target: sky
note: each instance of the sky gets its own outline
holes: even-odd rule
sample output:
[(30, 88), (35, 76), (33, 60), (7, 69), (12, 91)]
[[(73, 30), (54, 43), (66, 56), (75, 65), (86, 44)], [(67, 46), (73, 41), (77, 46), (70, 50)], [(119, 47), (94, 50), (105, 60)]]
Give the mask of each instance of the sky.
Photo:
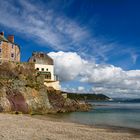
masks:
[(140, 21), (140, 0), (36, 0), (0, 0), (0, 31), (4, 31), (5, 35), (11, 34), (15, 34), (15, 42), (21, 46), (21, 61), (25, 62), (32, 54), (35, 51), (48, 53), (54, 60), (55, 68), (55, 72), (60, 78), (62, 90), (66, 91), (84, 93), (95, 93), (99, 94), (102, 93), (111, 97), (134, 98), (140, 98)]

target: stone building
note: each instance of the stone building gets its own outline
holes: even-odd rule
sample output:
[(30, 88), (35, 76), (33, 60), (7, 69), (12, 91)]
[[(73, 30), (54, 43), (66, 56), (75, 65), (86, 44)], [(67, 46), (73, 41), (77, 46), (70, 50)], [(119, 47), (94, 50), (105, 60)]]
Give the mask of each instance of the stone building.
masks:
[(14, 37), (13, 35), (9, 35), (7, 39), (6, 37), (5, 39), (4, 32), (1, 32), (0, 35), (0, 63), (7, 61), (20, 62), (20, 48), (18, 44), (14, 43)]
[(28, 62), (36, 63), (35, 64), (35, 68), (38, 72), (40, 74), (44, 76), (44, 84), (48, 87), (52, 87), (57, 90), (60, 90), (60, 86), (58, 78), (54, 73), (54, 63), (52, 58), (46, 54), (41, 52), (34, 52), (33, 54), (32, 52), (32, 56), (29, 58)]

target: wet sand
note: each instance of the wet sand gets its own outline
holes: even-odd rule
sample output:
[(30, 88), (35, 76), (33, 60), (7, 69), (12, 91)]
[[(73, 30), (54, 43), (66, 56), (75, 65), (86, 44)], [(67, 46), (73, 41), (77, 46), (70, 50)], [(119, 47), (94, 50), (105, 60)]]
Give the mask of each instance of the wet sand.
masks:
[(140, 137), (139, 130), (131, 129), (115, 128), (107, 127), (109, 128), (101, 127), (97, 127), (86, 125), (85, 125), (74, 123), (63, 121), (58, 121), (57, 118), (54, 122), (54, 119), (41, 119), (38, 117), (32, 117), (28, 115), (24, 115), (0, 114), (0, 140), (140, 140)]

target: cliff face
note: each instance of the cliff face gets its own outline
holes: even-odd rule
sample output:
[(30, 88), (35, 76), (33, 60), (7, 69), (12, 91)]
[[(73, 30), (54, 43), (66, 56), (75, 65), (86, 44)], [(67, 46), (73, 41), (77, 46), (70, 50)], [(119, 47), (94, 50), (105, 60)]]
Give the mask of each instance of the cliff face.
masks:
[(23, 64), (15, 63), (3, 63), (0, 67), (0, 112), (18, 112), (36, 114), (41, 114), (52, 113), (61, 112), (78, 111), (82, 110), (83, 111), (87, 111), (89, 108), (89, 106), (85, 104), (82, 105), (75, 101), (74, 100), (66, 99), (55, 91), (53, 88), (47, 88), (44, 84), (43, 77), (42, 77), (35, 72), (34, 68), (34, 64), (30, 63), (21, 63)]
[(56, 112), (64, 112), (79, 111), (87, 111), (92, 107), (88, 104), (84, 103), (82, 103), (76, 100), (72, 100), (68, 98), (64, 98), (61, 94), (55, 93), (58, 92), (53, 89), (48, 89), (48, 97), (51, 105)]

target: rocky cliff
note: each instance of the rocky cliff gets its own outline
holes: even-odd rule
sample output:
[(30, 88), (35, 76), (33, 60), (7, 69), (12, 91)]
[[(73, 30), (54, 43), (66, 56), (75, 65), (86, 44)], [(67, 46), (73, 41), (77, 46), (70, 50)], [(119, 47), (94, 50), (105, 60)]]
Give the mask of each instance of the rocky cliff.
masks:
[(34, 64), (32, 63), (16, 63), (6, 62), (0, 65), (0, 112), (18, 112), (34, 114), (40, 114), (53, 113), (60, 112), (81, 111), (87, 111), (90, 107), (89, 105), (85, 104), (81, 104), (78, 102), (74, 100), (69, 99), (65, 99), (61, 94), (61, 92), (56, 91), (52, 88), (47, 88), (44, 84), (43, 77), (40, 75), (38, 75), (34, 68)]

